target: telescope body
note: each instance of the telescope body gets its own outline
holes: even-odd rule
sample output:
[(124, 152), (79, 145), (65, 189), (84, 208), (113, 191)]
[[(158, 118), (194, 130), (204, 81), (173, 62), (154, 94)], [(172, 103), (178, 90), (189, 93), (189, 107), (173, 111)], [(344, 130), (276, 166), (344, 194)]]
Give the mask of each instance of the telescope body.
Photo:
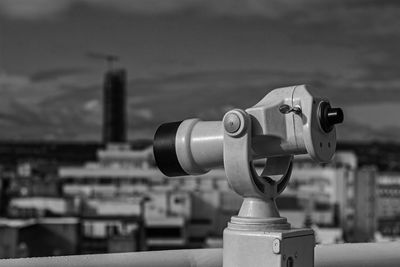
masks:
[[(332, 157), (336, 148), (336, 132), (333, 124), (343, 121), (343, 114), (341, 110), (331, 108), (329, 102), (325, 99), (317, 97), (311, 93), (311, 89), (304, 85), (276, 89), (267, 94), (262, 100), (244, 111), (250, 116), (250, 147), (252, 160), (302, 154), (308, 154), (315, 160), (319, 162), (328, 162)], [(232, 112), (228, 112), (222, 121), (202, 121), (198, 119), (190, 119), (179, 122), (166, 123), (160, 126), (155, 134), (154, 145), (154, 153), (157, 164), (162, 172), (168, 176), (192, 175), (203, 174), (214, 168), (222, 167), (224, 163), (224, 131), (233, 132), (238, 131), (244, 122), (237, 117)]]

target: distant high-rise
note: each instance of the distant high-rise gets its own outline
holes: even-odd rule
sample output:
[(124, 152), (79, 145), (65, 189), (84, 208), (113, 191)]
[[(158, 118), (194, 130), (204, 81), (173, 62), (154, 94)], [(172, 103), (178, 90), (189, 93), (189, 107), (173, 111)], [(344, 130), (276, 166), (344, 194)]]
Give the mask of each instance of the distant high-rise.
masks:
[(108, 70), (105, 75), (103, 98), (103, 141), (105, 144), (110, 143), (124, 143), (126, 139), (126, 72), (124, 69)]

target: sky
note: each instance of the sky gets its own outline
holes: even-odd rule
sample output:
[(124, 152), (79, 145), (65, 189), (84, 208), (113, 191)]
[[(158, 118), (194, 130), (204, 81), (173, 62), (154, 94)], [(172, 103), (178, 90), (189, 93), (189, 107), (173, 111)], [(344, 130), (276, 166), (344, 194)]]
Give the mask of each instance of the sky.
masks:
[(220, 120), (225, 112), (233, 108), (246, 108), (253, 105), (272, 89), (280, 87), (306, 83), (318, 89), (321, 95), (328, 97), (332, 105), (343, 107), (345, 112), (345, 123), (337, 127), (338, 139), (342, 141), (400, 141), (400, 1), (393, 0), (143, 0), (0, 0), (0, 139), (35, 140), (83, 140), (100, 141), (102, 121), (102, 75), (108, 66), (101, 60), (88, 57), (91, 52), (116, 54), (121, 58), (118, 66), (126, 68), (128, 73), (128, 113), (129, 139), (152, 137), (157, 126), (164, 122), (196, 117), (204, 119)]

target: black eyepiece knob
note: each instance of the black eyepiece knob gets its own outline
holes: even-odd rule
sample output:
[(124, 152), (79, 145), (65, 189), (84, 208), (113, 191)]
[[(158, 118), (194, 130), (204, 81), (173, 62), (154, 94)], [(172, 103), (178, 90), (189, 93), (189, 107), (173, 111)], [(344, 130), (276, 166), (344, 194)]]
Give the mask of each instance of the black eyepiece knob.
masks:
[(328, 102), (322, 102), (320, 105), (319, 115), (319, 119), (320, 123), (322, 129), (327, 133), (331, 132), (333, 129), (335, 124), (338, 124), (343, 122), (344, 118), (344, 114), (342, 109), (340, 108), (332, 108)]
[(342, 109), (340, 108), (328, 108), (327, 113), (327, 119), (329, 124), (333, 125), (337, 124), (342, 123), (344, 119), (344, 115)]

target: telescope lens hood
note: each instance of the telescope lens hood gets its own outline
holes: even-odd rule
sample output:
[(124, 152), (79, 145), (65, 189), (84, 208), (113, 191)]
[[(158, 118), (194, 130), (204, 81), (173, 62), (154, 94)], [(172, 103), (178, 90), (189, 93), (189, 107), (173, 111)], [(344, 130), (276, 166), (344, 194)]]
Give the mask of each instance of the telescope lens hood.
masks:
[(171, 177), (178, 176), (182, 176), (189, 175), (183, 169), (178, 159), (176, 151), (176, 136), (178, 129), (183, 121), (167, 123), (160, 125), (155, 134), (154, 138), (153, 151), (156, 163), (161, 172), (167, 176)]

